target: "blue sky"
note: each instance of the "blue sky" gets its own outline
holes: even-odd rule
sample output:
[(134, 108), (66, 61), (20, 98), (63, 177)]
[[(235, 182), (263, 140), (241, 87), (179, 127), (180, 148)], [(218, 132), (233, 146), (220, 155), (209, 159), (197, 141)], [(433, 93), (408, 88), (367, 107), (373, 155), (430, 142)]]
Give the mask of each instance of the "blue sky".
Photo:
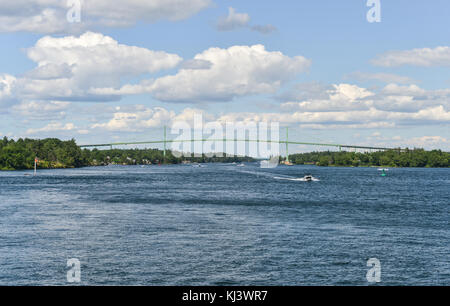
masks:
[(365, 0), (339, 1), (326, 0), (306, 1), (195, 0), (109, 1), (85, 1), (81, 3), (81, 23), (70, 23), (65, 16), (69, 9), (63, 1), (23, 1), (18, 5), (0, 4), (0, 135), (12, 137), (42, 138), (47, 137), (74, 138), (80, 143), (93, 143), (114, 140), (144, 140), (160, 134), (162, 126), (178, 120), (189, 120), (196, 111), (209, 120), (264, 120), (280, 122), (281, 126), (291, 128), (291, 138), (301, 141), (310, 141), (450, 149), (450, 26), (448, 16), (450, 5), (446, 0), (423, 1), (381, 0), (381, 23), (369, 23), (365, 17), (369, 9)]

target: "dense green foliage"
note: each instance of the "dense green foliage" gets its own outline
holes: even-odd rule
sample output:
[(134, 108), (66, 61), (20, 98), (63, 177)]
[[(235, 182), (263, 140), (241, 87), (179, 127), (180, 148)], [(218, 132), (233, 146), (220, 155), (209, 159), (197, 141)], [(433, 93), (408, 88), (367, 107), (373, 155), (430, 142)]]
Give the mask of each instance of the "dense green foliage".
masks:
[(0, 142), (0, 170), (12, 170), (33, 169), (35, 156), (39, 159), (38, 168), (72, 168), (88, 166), (97, 166), (113, 164), (128, 165), (136, 165), (166, 163), (176, 164), (185, 161), (202, 163), (207, 162), (230, 162), (253, 161), (253, 159), (246, 157), (189, 157), (177, 158), (168, 150), (164, 159), (163, 151), (155, 149), (134, 149), (124, 150), (120, 149), (104, 150), (95, 149), (91, 150), (86, 149), (82, 150), (78, 147), (74, 140), (66, 141), (62, 141), (54, 138), (40, 140), (28, 139), (20, 139), (16, 141), (5, 137)]
[(29, 139), (10, 140), (5, 137), (0, 142), (0, 170), (32, 169), (34, 166), (34, 160), (36, 156), (40, 159), (39, 166), (41, 168), (63, 168), (80, 167), (86, 164), (82, 156), (82, 152), (76, 144), (74, 140), (68, 141), (63, 141), (56, 139), (35, 140)]
[(389, 151), (380, 151), (369, 153), (345, 152), (333, 152), (329, 151), (325, 152), (316, 152), (290, 155), (290, 160), (295, 164), (316, 164), (320, 166), (352, 166), (356, 167), (361, 166), (376, 166), (399, 167), (450, 167), (450, 153), (439, 151), (441, 150), (426, 151), (422, 149), (415, 149), (398, 152), (400, 151), (395, 150)]

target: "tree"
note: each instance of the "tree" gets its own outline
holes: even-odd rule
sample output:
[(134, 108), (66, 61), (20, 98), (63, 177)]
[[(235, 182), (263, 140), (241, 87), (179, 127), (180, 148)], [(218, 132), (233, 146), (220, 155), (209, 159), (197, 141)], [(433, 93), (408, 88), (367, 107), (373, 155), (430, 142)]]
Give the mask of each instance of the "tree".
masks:
[(324, 156), (320, 157), (318, 164), (320, 166), (329, 166), (330, 162), (328, 157), (327, 156)]

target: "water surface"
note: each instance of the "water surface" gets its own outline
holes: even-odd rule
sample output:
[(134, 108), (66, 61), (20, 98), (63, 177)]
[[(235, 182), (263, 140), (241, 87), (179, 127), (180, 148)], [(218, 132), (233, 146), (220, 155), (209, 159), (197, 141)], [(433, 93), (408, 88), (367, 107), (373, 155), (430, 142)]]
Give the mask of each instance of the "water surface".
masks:
[[(450, 241), (450, 169), (392, 169), (385, 178), (375, 168), (322, 168), (311, 166), (281, 166), (275, 169), (260, 169), (257, 164), (248, 164), (244, 167), (222, 164), (209, 164), (201, 169), (186, 165), (150, 166), (120, 166), (59, 170), (41, 170), (36, 177), (29, 176), (30, 172), (0, 172), (0, 285), (66, 285), (67, 259), (76, 257), (81, 261), (82, 285), (366, 285), (367, 262), (368, 258), (379, 258), (382, 268), (382, 285), (450, 285), (449, 245)], [(297, 180), (310, 172), (321, 181), (308, 182)]]

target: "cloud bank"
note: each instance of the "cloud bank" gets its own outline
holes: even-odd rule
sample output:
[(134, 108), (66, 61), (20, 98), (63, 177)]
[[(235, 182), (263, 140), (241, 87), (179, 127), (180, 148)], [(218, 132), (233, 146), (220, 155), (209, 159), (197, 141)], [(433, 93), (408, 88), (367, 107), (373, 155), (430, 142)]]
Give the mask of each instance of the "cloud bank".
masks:
[(375, 65), (385, 67), (395, 67), (407, 65), (413, 66), (428, 67), (450, 66), (450, 47), (446, 46), (441, 46), (433, 49), (431, 48), (426, 48), (409, 50), (399, 51), (390, 51), (386, 53), (380, 55), (376, 58), (371, 61)]
[(66, 17), (69, 11), (77, 1), (73, 1), (69, 6), (67, 1), (55, 0), (17, 0), (15, 1), (0, 1), (0, 32), (17, 32), (21, 31), (37, 33), (78, 33), (89, 29), (93, 30), (103, 27), (130, 27), (140, 21), (149, 23), (153, 23), (162, 20), (177, 21), (191, 17), (211, 4), (211, 0), (154, 0), (150, 1), (134, 0), (125, 1), (117, 0), (80, 0), (81, 18), (81, 23), (69, 23)]

